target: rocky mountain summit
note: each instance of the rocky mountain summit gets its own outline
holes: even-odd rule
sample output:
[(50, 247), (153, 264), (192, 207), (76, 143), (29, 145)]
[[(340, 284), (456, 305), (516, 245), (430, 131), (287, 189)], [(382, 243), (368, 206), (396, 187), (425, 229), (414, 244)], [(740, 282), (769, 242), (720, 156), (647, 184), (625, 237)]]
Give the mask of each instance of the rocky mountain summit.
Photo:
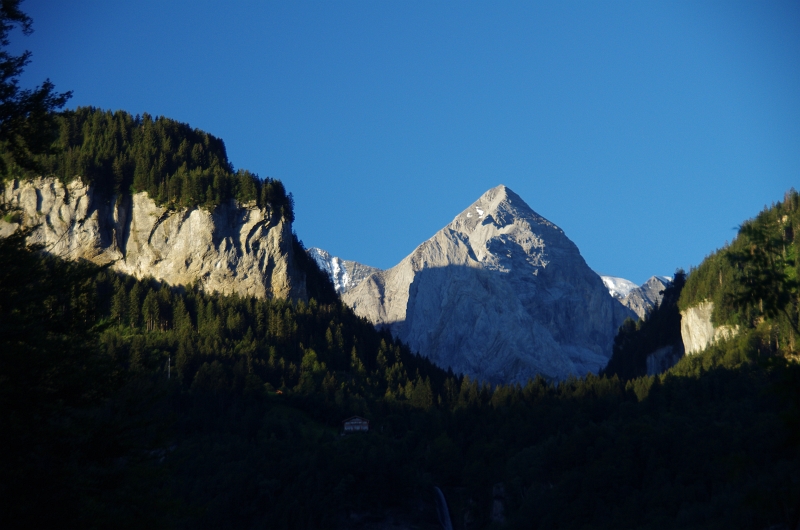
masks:
[(636, 313), (640, 318), (644, 318), (647, 313), (663, 301), (663, 291), (671, 281), (663, 277), (653, 276), (640, 286), (630, 292), (622, 301), (624, 305)]
[(601, 275), (602, 280), (608, 290), (610, 295), (619, 300), (622, 301), (630, 292), (638, 287), (634, 282), (623, 278)]
[(502, 185), (488, 191), (450, 223), (394, 267), (374, 273), (341, 297), (358, 315), (366, 317), (379, 327), (388, 327), (394, 335), (440, 366), (486, 381), (497, 383), (523, 382), (539, 374), (554, 380), (594, 372), (604, 367), (612, 353), (613, 340), (620, 324), (633, 313), (608, 294), (601, 278), (588, 267), (577, 248), (556, 225), (534, 212), (518, 195)]
[(349, 260), (343, 260), (322, 249), (316, 247), (312, 247), (307, 250), (308, 255), (312, 257), (320, 268), (322, 270), (327, 273), (333, 283), (337, 293), (342, 294), (355, 287), (370, 275), (381, 270), (380, 269)]
[(653, 276), (640, 286), (628, 280), (622, 278), (607, 276), (601, 276), (602, 279), (610, 294), (635, 313), (640, 319), (645, 317), (647, 313), (662, 301), (664, 290), (671, 280), (662, 276)]
[(28, 181), (12, 180), (5, 184), (3, 201), (20, 209), (20, 218), (12, 221), (0, 220), (0, 236), (10, 233), (20, 224), (34, 228), (29, 241), (43, 245), (46, 251), (66, 259), (86, 259), (99, 264), (112, 263), (112, 268), (139, 278), (150, 276), (174, 285), (199, 283), (205, 290), (247, 296), (303, 299), (307, 297), (304, 273), (295, 264), (290, 223), (270, 209), (230, 202), (209, 210), (198, 208), (172, 210), (159, 206), (143, 192), (121, 197), (106, 197), (77, 179), (66, 185), (54, 178), (39, 178)]

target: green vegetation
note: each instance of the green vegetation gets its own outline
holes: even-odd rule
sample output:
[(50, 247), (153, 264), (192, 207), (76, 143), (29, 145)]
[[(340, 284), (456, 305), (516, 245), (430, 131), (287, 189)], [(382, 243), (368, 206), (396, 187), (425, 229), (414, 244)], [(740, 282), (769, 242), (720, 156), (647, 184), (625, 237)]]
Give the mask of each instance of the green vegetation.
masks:
[(33, 157), (35, 165), (31, 167), (18, 163), (11, 151), (2, 151), (9, 177), (30, 178), (41, 175), (54, 176), (66, 182), (79, 178), (106, 194), (120, 196), (127, 193), (145, 192), (160, 205), (172, 208), (212, 208), (231, 199), (244, 203), (255, 203), (260, 207), (270, 207), (290, 221), (294, 219), (292, 198), (279, 180), (261, 179), (246, 170), (234, 171), (227, 157), (224, 144), (220, 139), (182, 123), (162, 117), (154, 118), (148, 114), (134, 117), (123, 111), (112, 112), (91, 108), (80, 108), (55, 115), (58, 135), (48, 152)]
[[(160, 483), (165, 472), (156, 465), (153, 450), (164, 445), (162, 424), (165, 419), (157, 404), (158, 379), (149, 374), (138, 376), (115, 362), (99, 348), (98, 335), (104, 325), (94, 306), (96, 267), (41, 256), (25, 245), (26, 232), (21, 231), (0, 240), (0, 426), (0, 492), (5, 502), (0, 514), (0, 526), (6, 528), (57, 527), (67, 520), (84, 527), (160, 527), (157, 518), (165, 508)], [(136, 508), (138, 503), (154, 505), (154, 512), (143, 513)]]
[[(447, 495), (456, 528), (500, 526), (492, 521), (492, 491), (502, 482), (508, 528), (654, 528), (684, 526), (711, 528), (755, 528), (791, 522), (799, 495), (800, 370), (776, 345), (767, 321), (704, 354), (685, 359), (664, 376), (623, 379), (591, 376), (555, 384), (538, 379), (523, 386), (490, 387), (440, 370), (357, 317), (337, 301), (327, 304), (217, 296), (47, 258), (23, 247), (20, 235), (2, 241), (0, 291), (3, 328), (2, 411), (4, 454), (2, 464), (4, 494), (14, 500), (6, 520), (45, 525), (66, 517), (89, 526), (162, 526), (171, 528), (346, 527), (355, 521), (397, 518), (422, 527), (436, 528), (432, 486), (439, 485)], [(370, 419), (370, 433), (341, 437), (340, 422), (355, 413)]]
[(783, 201), (766, 208), (756, 217), (743, 223), (736, 239), (729, 245), (708, 256), (701, 265), (691, 270), (679, 302), (679, 308), (683, 311), (704, 301), (714, 302), (712, 321), (717, 325), (726, 324), (753, 327), (768, 318), (775, 326), (776, 340), (794, 350), (794, 336), (798, 328), (798, 305), (800, 298), (798, 287), (798, 275), (800, 264), (795, 236), (800, 226), (800, 195), (793, 189), (786, 193)]
[(18, 27), (25, 36), (32, 33), (32, 20), (19, 9), (20, 0), (4, 0), (0, 5), (0, 154), (0, 178), (6, 176), (8, 169), (7, 164), (11, 162), (18, 167), (29, 170), (37, 169), (35, 156), (52, 153), (52, 145), (55, 135), (54, 110), (62, 108), (71, 96), (71, 92), (60, 94), (54, 91), (54, 86), (48, 79), (34, 89), (20, 89), (18, 80), (24, 68), (30, 61), (31, 53), (26, 51), (19, 55), (13, 55), (6, 50), (10, 43), (8, 34)]
[(630, 380), (647, 374), (647, 357), (660, 348), (668, 346), (683, 352), (680, 324), (681, 319), (678, 307), (678, 301), (686, 281), (684, 270), (677, 270), (671, 283), (664, 289), (662, 301), (641, 320), (626, 319), (615, 338), (612, 356), (603, 372), (610, 376), (616, 375), (624, 380)]
[(110, 322), (99, 340), (108, 352), (114, 352), (116, 362), (134, 371), (150, 372), (166, 370), (166, 362), (171, 358), (170, 376), (187, 388), (207, 388), (222, 392), (233, 392), (277, 390), (301, 394), (314, 401), (315, 417), (326, 417), (333, 407), (345, 414), (368, 414), (369, 404), (388, 396), (401, 401), (407, 400), (432, 406), (432, 394), (427, 401), (417, 395), (420, 387), (430, 393), (430, 380), (441, 386), (444, 374), (426, 360), (411, 354), (388, 335), (375, 332), (370, 324), (356, 316), (339, 302), (322, 305), (312, 298), (310, 303), (210, 295), (195, 289), (174, 289), (153, 280), (140, 281), (101, 271), (96, 278), (96, 306)]

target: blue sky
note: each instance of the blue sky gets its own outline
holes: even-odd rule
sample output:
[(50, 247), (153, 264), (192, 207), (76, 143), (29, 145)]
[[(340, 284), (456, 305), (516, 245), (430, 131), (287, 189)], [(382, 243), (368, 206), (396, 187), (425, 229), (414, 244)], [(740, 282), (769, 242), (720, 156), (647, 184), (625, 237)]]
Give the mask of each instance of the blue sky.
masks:
[(565, 230), (593, 270), (643, 283), (652, 274), (670, 274), (678, 267), (688, 268), (735, 236), (735, 227), (800, 183), (800, 2), (555, 2), (377, 2), (151, 1), (25, 0), (21, 7), (34, 18), (34, 35), (14, 37), (13, 47), (34, 52), (21, 83), (29, 87), (49, 77), (58, 89), (74, 91), (68, 107), (85, 106), (169, 116), (224, 139), (233, 166), (282, 180), (296, 198), (296, 231), (307, 246), (320, 246), (339, 256), (383, 268), (394, 265), (490, 188), (505, 183), (535, 210)]

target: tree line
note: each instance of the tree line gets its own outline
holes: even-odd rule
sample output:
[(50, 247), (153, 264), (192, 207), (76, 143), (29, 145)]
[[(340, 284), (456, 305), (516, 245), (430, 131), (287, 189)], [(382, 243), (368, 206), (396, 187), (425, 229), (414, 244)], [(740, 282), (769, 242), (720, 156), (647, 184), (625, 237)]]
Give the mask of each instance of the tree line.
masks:
[(223, 141), (207, 133), (163, 116), (155, 117), (148, 114), (133, 116), (123, 111), (112, 112), (90, 107), (79, 107), (54, 115), (55, 138), (45, 151), (31, 156), (31, 163), (21, 163), (11, 150), (5, 150), (3, 158), (6, 169), (6, 178), (30, 178), (42, 175), (57, 177), (65, 183), (78, 178), (109, 196), (119, 197), (131, 193), (146, 192), (158, 205), (176, 209), (201, 207), (209, 209), (234, 199), (243, 204), (254, 203), (261, 207), (270, 207), (289, 221), (294, 221), (293, 200), (279, 179), (262, 179), (247, 170), (234, 170), (228, 159)]

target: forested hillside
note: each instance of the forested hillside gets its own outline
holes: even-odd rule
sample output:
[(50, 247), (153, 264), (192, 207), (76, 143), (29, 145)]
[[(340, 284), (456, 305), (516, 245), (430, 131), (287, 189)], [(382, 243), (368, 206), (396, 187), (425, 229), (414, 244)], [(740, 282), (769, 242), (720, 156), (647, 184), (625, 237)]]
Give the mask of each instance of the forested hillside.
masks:
[[(665, 527), (742, 528), (790, 527), (798, 513), (800, 458), (800, 371), (762, 326), (681, 362), (663, 377), (590, 377), (553, 384), (539, 378), (523, 386), (492, 387), (442, 372), (355, 316), (342, 305), (210, 296), (190, 288), (137, 280), (85, 265), (62, 262), (27, 249), (19, 234), (1, 241), (0, 316), (2, 327), (2, 433), (5, 450), (0, 454), (4, 497), (10, 501), (2, 516), (6, 528), (21, 523), (52, 525), (66, 518), (87, 527), (238, 528), (260, 526), (284, 528), (363, 527), (380, 522), (438, 528), (432, 486), (439, 486), (447, 497), (455, 528), (661, 528)], [(340, 436), (341, 421), (355, 413), (370, 420), (370, 433)]]
[(235, 171), (228, 159), (223, 141), (209, 134), (166, 117), (133, 116), (123, 111), (111, 112), (89, 107), (75, 109), (57, 114), (58, 138), (46, 152), (32, 157), (37, 169), (26, 169), (19, 165), (9, 151), (2, 153), (10, 177), (19, 178), (53, 175), (66, 182), (78, 177), (108, 194), (118, 195), (146, 191), (157, 204), (174, 208), (213, 207), (232, 198), (244, 203), (254, 201), (260, 206), (269, 205), (290, 221), (294, 219), (292, 199), (279, 180), (261, 179), (246, 170)]
[(795, 235), (800, 228), (800, 195), (793, 189), (785, 194), (784, 200), (766, 208), (753, 219), (744, 222), (733, 242), (708, 256), (698, 267), (691, 270), (679, 303), (680, 309), (684, 310), (703, 301), (714, 302), (712, 320), (717, 325), (727, 324), (753, 327), (768, 318), (779, 343), (794, 348), (794, 338), (798, 325), (798, 280), (800, 276), (800, 263)]

